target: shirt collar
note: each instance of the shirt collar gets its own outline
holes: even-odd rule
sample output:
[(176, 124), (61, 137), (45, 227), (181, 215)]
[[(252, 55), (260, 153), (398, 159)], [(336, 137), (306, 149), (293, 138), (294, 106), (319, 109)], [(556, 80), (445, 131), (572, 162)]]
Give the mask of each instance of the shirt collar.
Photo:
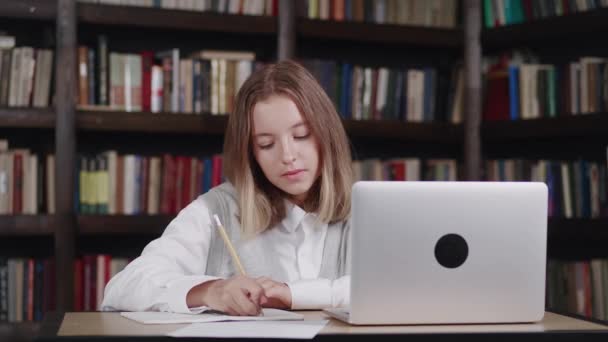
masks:
[(287, 231), (291, 232), (295, 232), (307, 214), (302, 208), (298, 206), (287, 200), (285, 200), (286, 212), (286, 216), (281, 222), (283, 226)]

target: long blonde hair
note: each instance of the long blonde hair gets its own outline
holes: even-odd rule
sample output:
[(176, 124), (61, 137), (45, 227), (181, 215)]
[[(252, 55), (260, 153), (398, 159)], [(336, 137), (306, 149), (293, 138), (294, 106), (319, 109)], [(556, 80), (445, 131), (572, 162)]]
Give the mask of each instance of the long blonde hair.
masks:
[(254, 72), (241, 87), (235, 99), (234, 111), (229, 117), (224, 143), (224, 175), (234, 186), (237, 192), (240, 214), (241, 228), (246, 235), (254, 235), (279, 223), (286, 215), (284, 201), (286, 194), (272, 184), (264, 175), (253, 154), (252, 113), (255, 105), (273, 95), (285, 96), (295, 104), (319, 143), (320, 157), (320, 176), (313, 185), (302, 209), (310, 212), (316, 212), (322, 222), (331, 223), (346, 219), (350, 213), (350, 197), (353, 178), (351, 153), (347, 136), (339, 116), (332, 102), (314, 77), (301, 65), (293, 61), (282, 61), (275, 64), (270, 64)]

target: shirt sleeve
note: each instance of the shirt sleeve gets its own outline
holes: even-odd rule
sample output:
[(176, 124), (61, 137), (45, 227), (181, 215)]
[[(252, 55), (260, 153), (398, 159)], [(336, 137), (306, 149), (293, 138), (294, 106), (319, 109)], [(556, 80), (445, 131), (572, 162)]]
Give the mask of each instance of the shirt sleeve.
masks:
[(300, 310), (317, 309), (341, 307), (345, 307), (350, 305), (350, 276), (344, 276), (335, 280), (323, 279), (297, 280), (293, 282), (287, 283), (291, 291), (292, 299), (292, 310)]
[(176, 218), (172, 220), (165, 230), (162, 236), (152, 241), (145, 247), (140, 256), (128, 264), (126, 268), (114, 276), (106, 286), (101, 307), (102, 311), (165, 311), (181, 313), (197, 313), (202, 311), (206, 308), (188, 308), (186, 301), (187, 294), (195, 285), (218, 278), (205, 275), (211, 236), (211, 223), (207, 206), (201, 196), (179, 212)]

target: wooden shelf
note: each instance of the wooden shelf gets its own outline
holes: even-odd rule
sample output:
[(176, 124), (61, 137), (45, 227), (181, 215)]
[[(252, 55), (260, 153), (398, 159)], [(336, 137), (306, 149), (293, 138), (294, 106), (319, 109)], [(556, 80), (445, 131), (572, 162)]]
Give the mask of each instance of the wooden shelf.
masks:
[(0, 341), (32, 341), (39, 333), (42, 326), (42, 322), (17, 322), (13, 323), (5, 322), (0, 322)]
[(31, 236), (35, 235), (40, 236), (52, 236), (54, 233), (56, 222), (54, 215), (0, 215), (0, 236)]
[(0, 127), (25, 128), (54, 128), (55, 124), (55, 113), (53, 109), (47, 108), (43, 109), (33, 108), (14, 108), (2, 107), (0, 110)]
[(463, 31), (460, 29), (454, 29), (385, 24), (381, 24), (354, 22), (339, 22), (324, 20), (318, 20), (298, 18), (296, 22), (296, 34), (304, 38), (318, 38), (332, 40), (341, 40), (361, 42), (376, 43), (409, 44), (429, 47), (452, 48), (459, 48), (463, 46)]
[(79, 234), (81, 235), (160, 235), (174, 217), (173, 215), (79, 215), (77, 219)]
[(78, 129), (96, 131), (133, 132), (164, 133), (218, 134), (219, 135), (224, 134), (228, 118), (224, 115), (196, 114), (160, 113), (132, 112), (117, 112), (107, 111), (81, 110), (77, 112), (76, 123)]
[[(119, 235), (123, 234), (128, 235), (141, 235), (145, 234), (156, 235), (160, 235), (175, 216), (173, 215), (78, 215), (78, 223), (80, 235)], [(551, 239), (571, 239), (569, 238), (596, 240), (599, 239), (608, 240), (608, 218), (590, 219), (576, 219), (550, 218), (548, 225), (548, 237)]]
[(608, 218), (586, 219), (576, 219), (554, 218), (550, 218), (548, 225), (548, 235), (549, 239), (571, 240), (571, 239), (593, 241), (608, 241)]
[(226, 32), (252, 35), (257, 34), (275, 35), (277, 31), (277, 17), (222, 14), (210, 12), (196, 12), (158, 8), (151, 8), (127, 6), (103, 5), (83, 3), (78, 3), (77, 14), (77, 19), (80, 23), (138, 27), (196, 31)]
[(57, 4), (56, 0), (2, 0), (0, 3), (0, 17), (22, 19), (30, 19), (39, 20), (54, 21), (56, 16)]
[(483, 142), (495, 142), (530, 139), (565, 138), (599, 136), (600, 137), (606, 137), (608, 130), (608, 113), (599, 113), (595, 114), (585, 114), (552, 118), (548, 118), (524, 120), (505, 121), (483, 122), (481, 129), (481, 134)]
[(344, 120), (343, 123), (348, 134), (352, 137), (362, 137), (388, 139), (392, 139), (404, 141), (436, 143), (461, 143), (463, 140), (463, 129), (462, 125), (451, 124), (447, 123), (408, 123), (399, 121), (387, 120)]
[[(82, 130), (99, 131), (130, 132), (207, 134), (223, 135), (227, 124), (227, 115), (195, 114), (157, 113), (99, 111), (89, 110), (79, 110), (77, 117), (77, 127)], [(449, 143), (457, 143), (462, 141), (463, 133), (462, 126), (444, 123), (407, 123), (389, 120), (343, 120), (344, 124), (348, 134), (354, 137), (386, 138), (407, 141)]]
[(595, 10), (561, 16), (555, 16), (531, 21), (523, 23), (482, 30), (481, 39), (481, 44), (484, 49), (502, 49), (518, 47), (518, 46), (542, 42), (552, 42), (561, 41), (567, 37), (571, 37), (575, 39), (580, 39), (581, 35), (590, 34), (603, 34), (608, 28), (608, 8), (601, 8)]

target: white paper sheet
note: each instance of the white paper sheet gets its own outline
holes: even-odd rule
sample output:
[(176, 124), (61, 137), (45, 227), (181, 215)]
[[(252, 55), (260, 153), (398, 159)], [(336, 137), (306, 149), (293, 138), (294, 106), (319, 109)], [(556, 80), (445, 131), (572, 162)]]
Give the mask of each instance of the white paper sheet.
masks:
[(166, 312), (121, 312), (121, 316), (145, 324), (168, 324), (191, 323), (220, 322), (218, 321), (268, 321), (291, 320), (303, 320), (304, 317), (300, 314), (288, 311), (276, 309), (271, 309), (263, 308), (264, 316), (232, 316), (208, 311), (197, 314), (185, 314)]
[(244, 322), (227, 322), (205, 323), (195, 323), (167, 334), (168, 336), (177, 337), (205, 337), (228, 338), (271, 338), (294, 339), (312, 339), (326, 324), (328, 320), (307, 320), (303, 321), (266, 321)]

